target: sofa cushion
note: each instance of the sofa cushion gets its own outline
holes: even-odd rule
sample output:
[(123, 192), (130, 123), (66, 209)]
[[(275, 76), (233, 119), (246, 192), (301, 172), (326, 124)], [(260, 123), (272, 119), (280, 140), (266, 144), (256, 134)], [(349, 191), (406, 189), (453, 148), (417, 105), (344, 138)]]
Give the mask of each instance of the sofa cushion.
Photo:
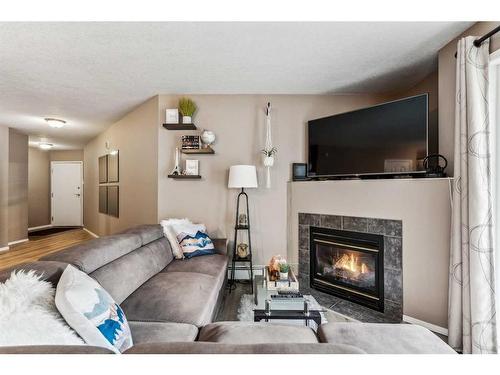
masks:
[(239, 345), (204, 342), (182, 342), (180, 343), (152, 343), (135, 345), (124, 353), (127, 354), (365, 354), (362, 350), (353, 346), (334, 344), (304, 343), (300, 344), (294, 343), (281, 343), (274, 344), (270, 343), (262, 344), (243, 344)]
[(201, 256), (183, 260), (173, 260), (163, 272), (193, 272), (205, 274), (212, 276), (217, 277), (222, 273), (226, 273), (228, 262), (228, 257), (220, 254), (215, 254), (211, 255)]
[(224, 283), (227, 274), (228, 256), (217, 254), (200, 256), (182, 260), (174, 260), (161, 272), (192, 272), (204, 274), (215, 277), (217, 281), (217, 288), (221, 288)]
[(161, 322), (148, 322), (130, 321), (129, 325), (132, 333), (132, 337), (135, 345), (143, 343), (164, 342), (190, 342), (195, 341), (198, 333), (198, 329), (196, 326), (189, 324)]
[(272, 343), (317, 343), (318, 341), (314, 332), (311, 328), (303, 326), (258, 322), (218, 322), (207, 325), (201, 329), (198, 341), (223, 343), (226, 344), (249, 344)]
[(27, 271), (34, 270), (36, 275), (40, 275), (42, 280), (50, 282), (54, 287), (57, 286), (57, 283), (64, 270), (68, 264), (66, 263), (54, 261), (34, 261), (36, 262), (25, 263), (13, 266), (9, 268), (0, 271), (0, 283), (4, 282), (10, 278), (12, 272), (18, 270), (23, 270)]
[(185, 323), (192, 324), (198, 327), (210, 323), (212, 314), (216, 304), (218, 292), (216, 278), (211, 276), (198, 273), (180, 272), (164, 272), (156, 275), (141, 286), (121, 304), (129, 320)]
[(318, 335), (320, 342), (350, 345), (355, 346), (370, 354), (457, 354), (446, 343), (426, 328), (420, 326), (408, 324), (385, 324), (363, 323), (353, 323), (330, 323), (319, 326)]
[(134, 227), (128, 229), (120, 233), (123, 234), (134, 234), (138, 235), (141, 239), (141, 245), (145, 245), (156, 240), (161, 238), (164, 236), (162, 226), (158, 224), (147, 224), (145, 225), (141, 225)]
[(90, 274), (94, 278), (98, 281), (115, 300), (119, 305), (130, 295), (145, 282), (163, 269), (170, 263), (173, 258), (169, 243), (163, 236), (161, 239), (156, 240), (105, 265)]
[(110, 262), (138, 248), (142, 245), (141, 237), (136, 234), (119, 234), (95, 239), (82, 243), (59, 252), (42, 257), (41, 260), (48, 260), (69, 263), (75, 266), (86, 273), (90, 273)]

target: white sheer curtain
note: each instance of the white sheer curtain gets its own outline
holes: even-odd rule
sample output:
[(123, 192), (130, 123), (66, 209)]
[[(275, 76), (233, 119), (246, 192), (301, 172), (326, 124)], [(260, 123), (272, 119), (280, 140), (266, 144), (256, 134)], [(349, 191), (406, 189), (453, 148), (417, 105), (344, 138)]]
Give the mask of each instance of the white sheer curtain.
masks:
[[(500, 49), (490, 55), (489, 72), (489, 92), (490, 114), (490, 122), (492, 130), (495, 133), (494, 138), (496, 141), (497, 149), (500, 144), (500, 130), (498, 129), (500, 125)], [(500, 153), (497, 151), (495, 156), (496, 164), (496, 174), (494, 190), (495, 190), (496, 209), (495, 220), (495, 246), (494, 244), (496, 261), (496, 304), (498, 310), (500, 307), (500, 247), (497, 245), (500, 244), (500, 220), (500, 181), (497, 180), (500, 176)], [(500, 340), (500, 321), (497, 317), (497, 340)]]
[(496, 294), (494, 245), (495, 185), (494, 135), (490, 126), (488, 97), (489, 89), (488, 75), (489, 55), (489, 42), (484, 42), (479, 48), (472, 45), (476, 37), (467, 37), (458, 41), (456, 83), (454, 193), (452, 216), (452, 230), (450, 260), (449, 311), (449, 342), (451, 346), (466, 353), (497, 353), (498, 349), (496, 319)]

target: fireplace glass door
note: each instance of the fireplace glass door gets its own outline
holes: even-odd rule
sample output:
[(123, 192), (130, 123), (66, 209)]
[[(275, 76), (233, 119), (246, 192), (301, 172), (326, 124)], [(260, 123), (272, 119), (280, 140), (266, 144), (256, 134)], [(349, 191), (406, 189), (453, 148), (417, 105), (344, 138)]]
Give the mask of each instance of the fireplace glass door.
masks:
[(311, 271), (310, 275), (312, 286), (323, 291), (379, 310), (383, 309), (383, 236), (369, 234), (311, 227), (311, 241), (310, 245), (311, 255)]

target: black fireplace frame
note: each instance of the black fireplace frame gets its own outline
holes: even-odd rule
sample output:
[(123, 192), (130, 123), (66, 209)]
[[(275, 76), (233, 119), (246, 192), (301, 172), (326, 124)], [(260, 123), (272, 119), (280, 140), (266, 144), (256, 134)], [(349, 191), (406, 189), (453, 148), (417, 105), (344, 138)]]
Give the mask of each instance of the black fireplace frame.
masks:
[[(384, 313), (384, 237), (381, 235), (340, 230), (320, 227), (310, 226), (309, 230), (310, 270), (310, 286), (315, 289), (379, 311)], [(347, 245), (351, 245), (355, 244), (361, 247), (355, 251), (365, 252), (373, 254), (373, 250), (376, 250), (375, 255), (376, 260), (375, 281), (376, 286), (375, 293), (364, 288), (340, 282), (332, 283), (331, 281), (316, 275), (316, 252), (315, 239), (320, 239), (339, 242)], [(364, 249), (364, 247), (374, 249), (370, 251)]]

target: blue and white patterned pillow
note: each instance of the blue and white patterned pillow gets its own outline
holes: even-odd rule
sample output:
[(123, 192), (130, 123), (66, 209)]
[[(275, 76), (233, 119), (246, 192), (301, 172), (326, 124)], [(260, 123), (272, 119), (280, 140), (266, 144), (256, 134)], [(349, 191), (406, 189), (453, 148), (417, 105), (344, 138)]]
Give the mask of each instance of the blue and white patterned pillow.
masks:
[(105, 347), (117, 353), (121, 353), (133, 345), (130, 329), (123, 310), (103, 288), (99, 283), (83, 272), (68, 264), (57, 285), (55, 301), (57, 308), (66, 321), (85, 341), (89, 345)]
[(189, 259), (197, 256), (213, 254), (216, 252), (212, 241), (206, 232), (206, 227), (202, 224), (196, 224), (188, 223), (190, 224), (172, 225), (172, 228), (175, 232), (178, 241), (182, 249), (185, 258)]

